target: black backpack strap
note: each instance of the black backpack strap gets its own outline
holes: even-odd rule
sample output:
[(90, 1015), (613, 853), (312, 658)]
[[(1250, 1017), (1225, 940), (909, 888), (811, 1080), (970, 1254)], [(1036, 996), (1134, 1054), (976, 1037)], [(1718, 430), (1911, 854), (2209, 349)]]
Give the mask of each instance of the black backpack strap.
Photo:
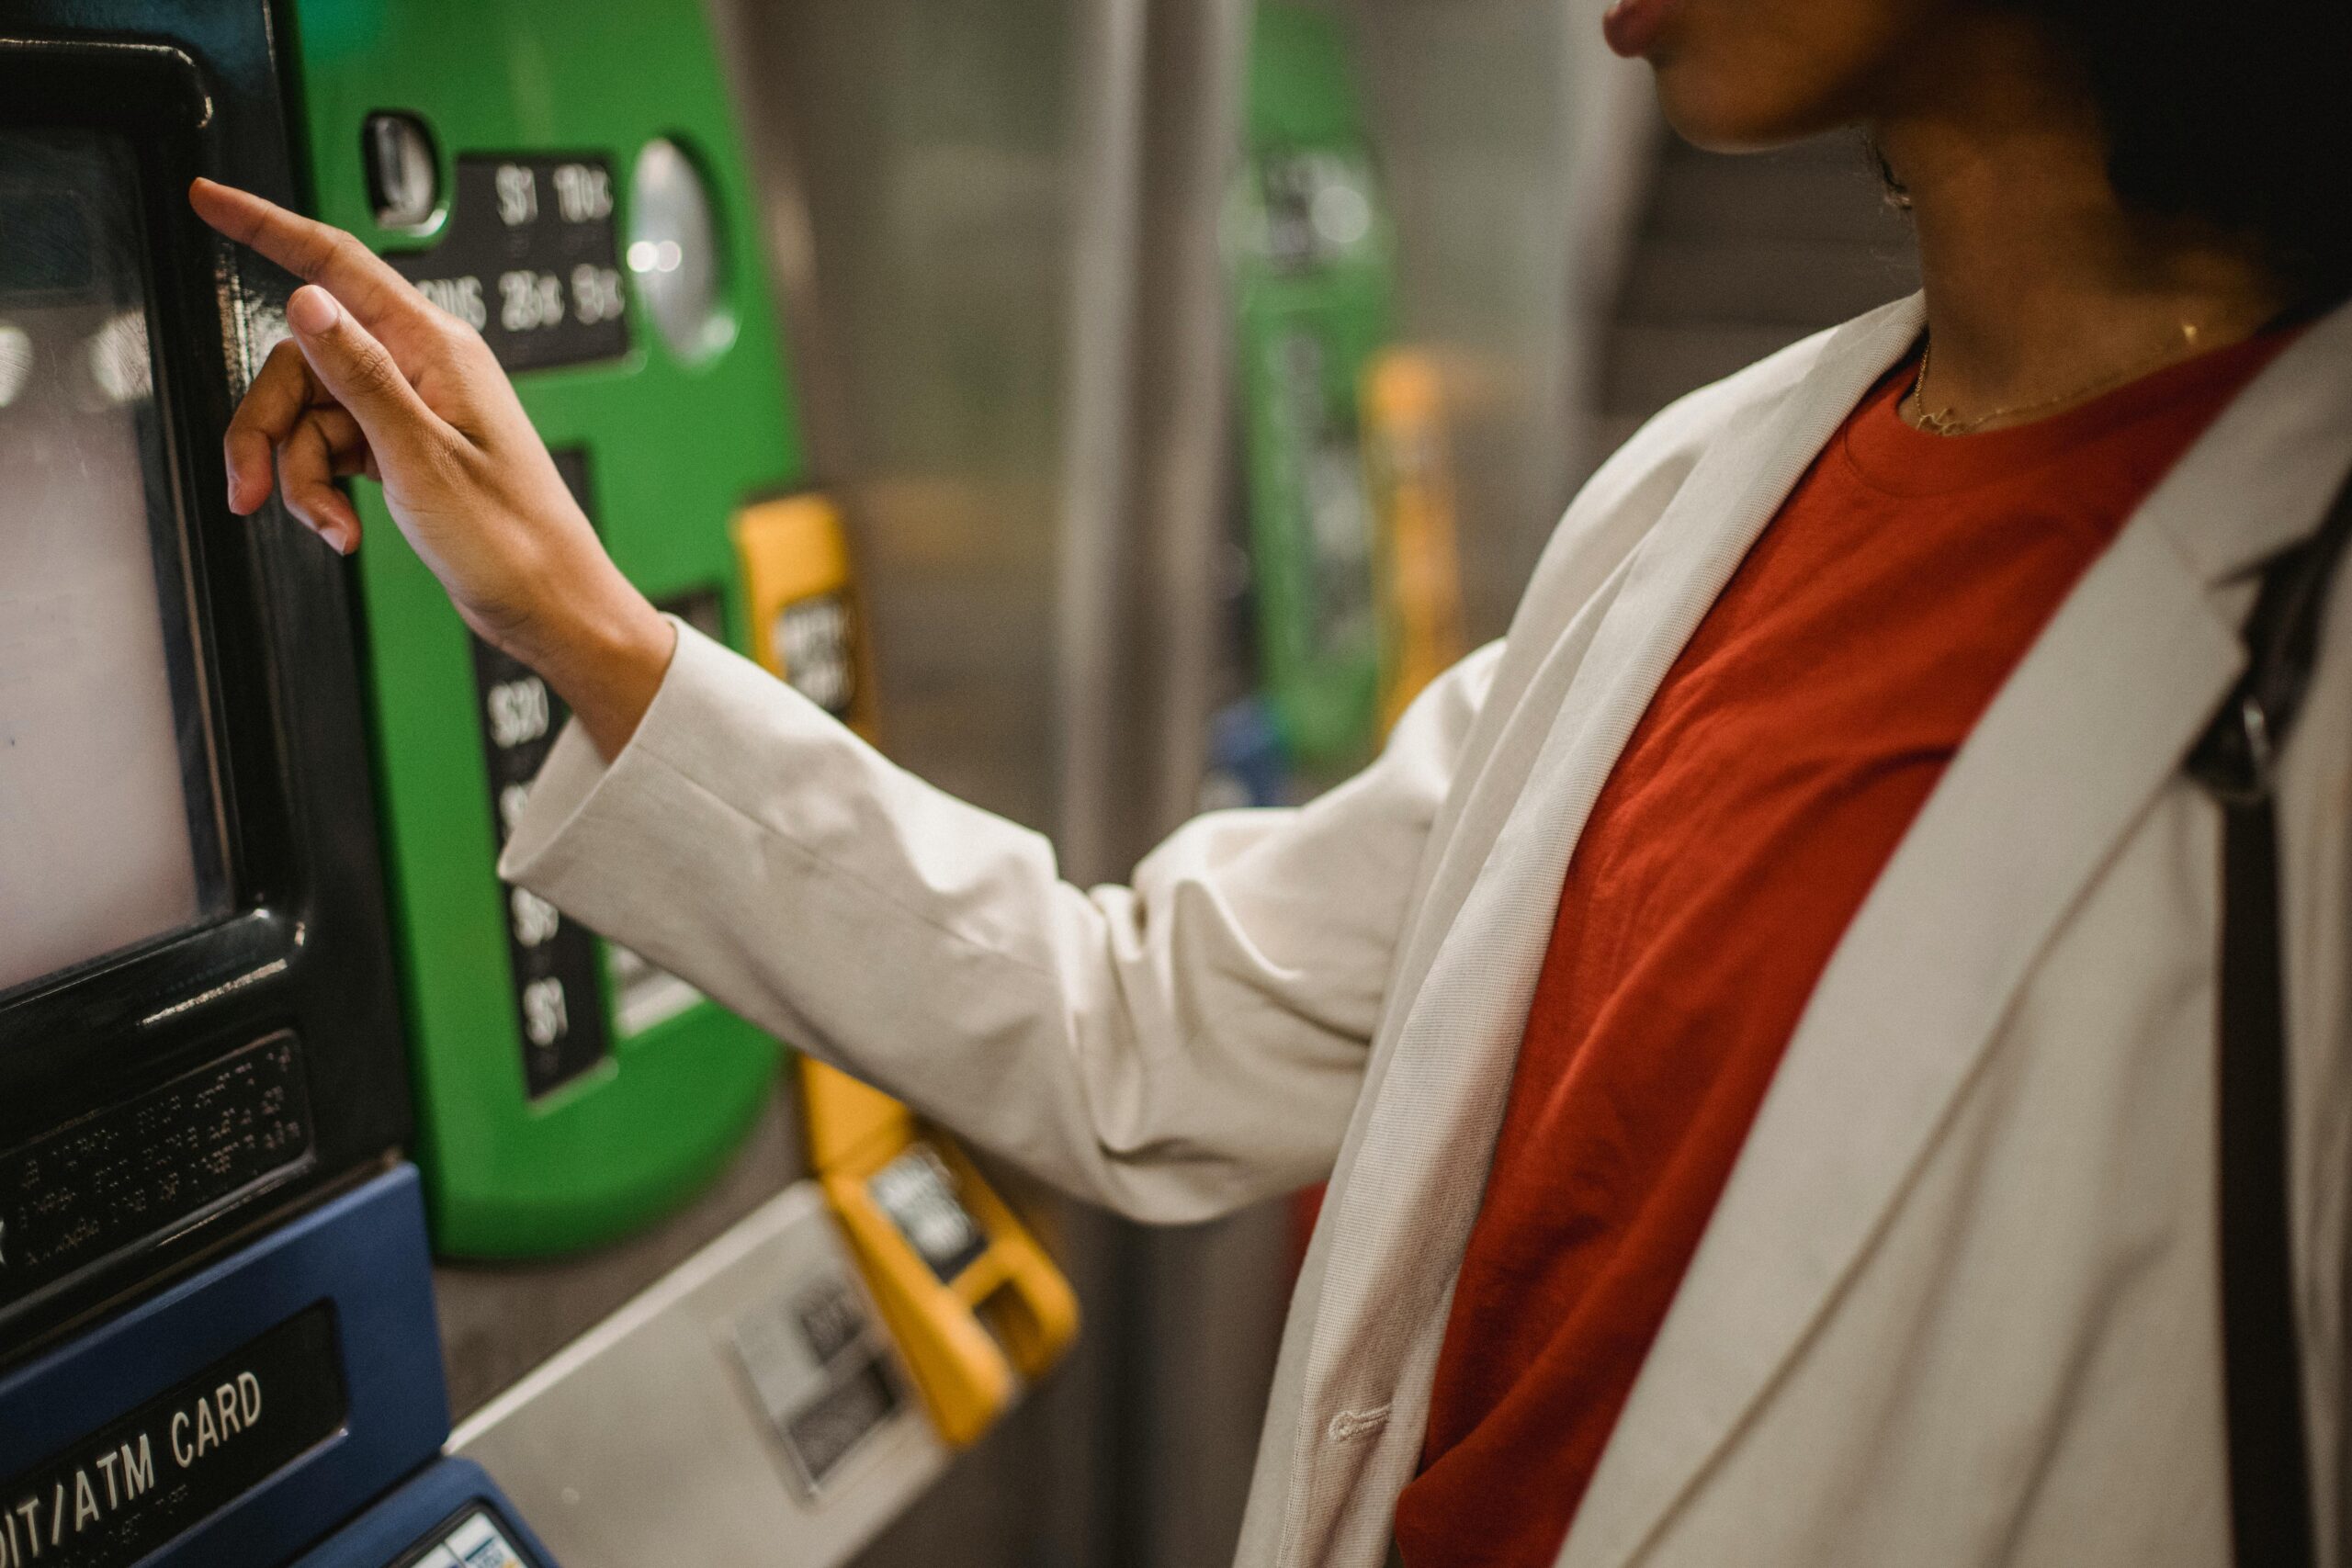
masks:
[(2236, 1568), (2311, 1568), (2316, 1560), (2291, 1233), (2288, 1100), (2289, 1056), (2274, 768), (2312, 680), (2330, 582), (2352, 533), (2352, 480), (2346, 480), (2315, 535), (2269, 566), (2245, 630), (2250, 665), (2188, 760), (2188, 770), (2216, 799), (2224, 814), (2217, 1077), (2221, 1286), (2233, 1533)]

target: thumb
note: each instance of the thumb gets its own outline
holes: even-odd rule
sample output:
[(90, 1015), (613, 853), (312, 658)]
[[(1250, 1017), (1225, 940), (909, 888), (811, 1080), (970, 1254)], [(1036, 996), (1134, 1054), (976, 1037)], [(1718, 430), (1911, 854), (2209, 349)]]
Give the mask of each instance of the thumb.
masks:
[(287, 320), (302, 355), (323, 388), (357, 421), (379, 461), (390, 469), (423, 454), (430, 443), (446, 437), (447, 432), (401, 371), (389, 351), (323, 288), (308, 284), (295, 291), (287, 306)]

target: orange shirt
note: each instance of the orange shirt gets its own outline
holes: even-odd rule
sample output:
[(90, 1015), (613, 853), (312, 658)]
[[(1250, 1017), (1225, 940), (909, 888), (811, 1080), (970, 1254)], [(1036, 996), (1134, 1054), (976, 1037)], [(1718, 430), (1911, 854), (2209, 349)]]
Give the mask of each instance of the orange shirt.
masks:
[(1979, 435), (1941, 439), (1911, 430), (1895, 412), (1908, 366), (1869, 394), (1792, 494), (1670, 670), (1601, 792), (1575, 852), (1532, 1006), (1483, 1205), (1471, 1233), (1440, 1358), (1420, 1472), (1398, 1498), (1396, 1535), (1408, 1568), (1543, 1568), (1553, 1562), (1813, 987), (1853, 914), (1978, 716), (2073, 586), (2171, 463), (2285, 340), (2276, 333), (2177, 366), (2049, 420)]

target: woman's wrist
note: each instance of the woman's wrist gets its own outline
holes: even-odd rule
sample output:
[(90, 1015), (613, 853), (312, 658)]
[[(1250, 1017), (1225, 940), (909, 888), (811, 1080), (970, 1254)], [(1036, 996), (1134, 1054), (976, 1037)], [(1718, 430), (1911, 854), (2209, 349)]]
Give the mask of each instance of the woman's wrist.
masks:
[(579, 595), (562, 624), (536, 649), (518, 650), (516, 655), (540, 671), (570, 708), (606, 761), (616, 759), (630, 739), (663, 682), (677, 642), (676, 627), (606, 561), (596, 592)]

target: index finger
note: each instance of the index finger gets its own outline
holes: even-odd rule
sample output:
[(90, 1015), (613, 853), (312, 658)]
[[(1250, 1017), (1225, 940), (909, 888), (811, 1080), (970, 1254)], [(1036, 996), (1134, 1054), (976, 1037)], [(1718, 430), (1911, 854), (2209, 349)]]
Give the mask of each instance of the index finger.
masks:
[(198, 177), (189, 188), (190, 204), (206, 222), (228, 238), (246, 245), (310, 283), (318, 284), (340, 299), (364, 325), (379, 335), (426, 319), (430, 306), (399, 273), (352, 235), (333, 227), (295, 214), (254, 194)]

